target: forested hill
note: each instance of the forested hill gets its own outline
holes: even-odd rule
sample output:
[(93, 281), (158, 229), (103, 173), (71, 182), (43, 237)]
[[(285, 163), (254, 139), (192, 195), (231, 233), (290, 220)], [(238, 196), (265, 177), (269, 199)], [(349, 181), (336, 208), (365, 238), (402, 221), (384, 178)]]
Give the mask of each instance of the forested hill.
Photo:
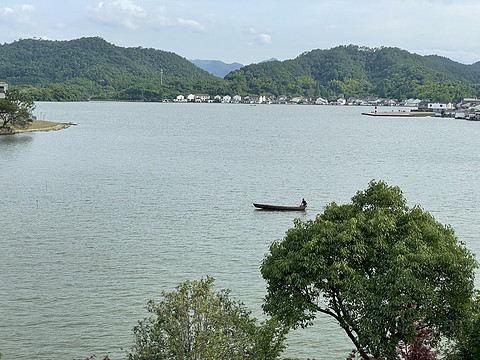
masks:
[(36, 100), (86, 100), (94, 98), (141, 100), (161, 100), (165, 95), (170, 96), (180, 92), (205, 92), (209, 90), (221, 91), (222, 79), (219, 79), (194, 65), (188, 60), (173, 53), (159, 50), (142, 48), (126, 48), (115, 46), (98, 37), (65, 41), (57, 41), (26, 39), (7, 44), (0, 45), (0, 79), (13, 86), (28, 86), (28, 90)]
[(212, 95), (270, 95), (303, 96), (313, 98), (321, 96), (333, 101), (340, 96), (362, 98), (372, 96), (402, 100), (409, 98), (428, 99), (432, 101), (455, 102), (466, 97), (478, 97), (480, 89), (480, 62), (470, 65), (461, 64), (440, 56), (421, 56), (396, 48), (369, 48), (352, 45), (340, 46), (327, 50), (314, 50), (306, 52), (291, 60), (264, 62), (243, 67), (226, 75), (224, 80), (214, 76), (196, 66), (186, 59), (173, 53), (155, 49), (118, 47), (98, 37), (64, 41), (26, 39), (0, 45), (0, 80), (8, 83), (11, 88), (20, 87), (38, 100), (72, 101), (98, 99), (157, 101), (195, 93), (206, 93)]
[(480, 63), (464, 65), (439, 56), (421, 56), (396, 48), (369, 48), (350, 45), (337, 47), (327, 50), (315, 50), (303, 53), (293, 60), (279, 61), (250, 65), (229, 74), (225, 77), (235, 93), (302, 95), (311, 97), (319, 95), (330, 99), (342, 95), (348, 97), (363, 97), (371, 95), (380, 97), (400, 99), (413, 98), (429, 99), (433, 101), (456, 101), (464, 97), (476, 97), (480, 88)]

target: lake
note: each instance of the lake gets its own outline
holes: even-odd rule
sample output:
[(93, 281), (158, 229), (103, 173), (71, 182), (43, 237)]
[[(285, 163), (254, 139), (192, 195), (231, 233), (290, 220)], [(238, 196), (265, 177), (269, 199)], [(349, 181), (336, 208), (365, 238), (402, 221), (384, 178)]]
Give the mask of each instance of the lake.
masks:
[[(149, 299), (160, 299), (161, 290), (172, 291), (179, 282), (214, 276), (216, 289), (231, 289), (233, 298), (243, 302), (257, 318), (262, 318), (261, 306), (266, 287), (258, 269), (272, 241), (282, 239), (295, 218), (312, 219), (330, 202), (347, 203), (356, 192), (366, 188), (372, 179), (383, 180), (402, 189), (410, 207), (418, 203), (439, 221), (451, 225), (470, 250), (479, 255), (480, 211), (480, 123), (440, 118), (402, 118), (361, 116), (370, 108), (323, 106), (143, 103), (92, 102), (88, 103), (38, 103), (35, 113), (40, 119), (79, 124), (64, 130), (42, 133), (28, 133), (0, 137), (0, 150), (2, 231), (0, 237), (0, 351), (6, 359), (71, 359), (110, 354), (112, 360), (120, 359), (133, 342), (132, 327), (147, 314), (145, 307)], [(331, 320), (321, 317), (314, 326), (291, 334), (285, 356), (321, 359), (345, 359), (353, 345)], [(298, 205), (303, 197), (309, 202), (305, 213), (267, 212), (254, 209), (252, 202)]]

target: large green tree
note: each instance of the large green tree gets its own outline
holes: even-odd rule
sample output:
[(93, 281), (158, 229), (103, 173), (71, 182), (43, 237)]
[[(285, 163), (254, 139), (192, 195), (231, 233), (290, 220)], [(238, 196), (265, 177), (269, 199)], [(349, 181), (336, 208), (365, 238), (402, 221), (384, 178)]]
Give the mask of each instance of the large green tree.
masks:
[(134, 328), (135, 344), (128, 355), (129, 360), (194, 360), (198, 359), (221, 360), (241, 360), (245, 359), (258, 360), (276, 360), (284, 348), (283, 344), (287, 329), (271, 319), (257, 325), (257, 319), (250, 317), (250, 313), (242, 304), (231, 299), (227, 290), (222, 290), (216, 293), (212, 289), (214, 278), (208, 277), (199, 281), (187, 281), (177, 286), (176, 291), (167, 293), (162, 291), (163, 300), (159, 302), (149, 301), (147, 309), (153, 316), (142, 321)]
[(480, 293), (478, 290), (476, 298), (471, 309), (471, 322), (466, 324), (462, 329), (463, 330), (463, 334), (454, 345), (446, 359), (451, 360), (476, 360), (480, 359)]
[(267, 294), (263, 308), (268, 314), (277, 316), (290, 326), (310, 326), (318, 313), (326, 314), (335, 319), (351, 340), (363, 359), (367, 359), (371, 356), (394, 359), (396, 350), (400, 344), (414, 343), (420, 329), (427, 329), (431, 335), (428, 343), (434, 345), (442, 337), (455, 338), (469, 315), (468, 306), (472, 299), (474, 288), (474, 271), (477, 265), (474, 255), (459, 242), (452, 229), (437, 222), (433, 216), (418, 206), (408, 207), (399, 187), (391, 187), (381, 181), (372, 181), (367, 189), (357, 193), (349, 204), (341, 205), (332, 202), (313, 220), (303, 221), (295, 219), (294, 227), (288, 230), (284, 239), (273, 243), (261, 266), (261, 272), (267, 283)]
[(20, 91), (16, 90), (7, 90), (5, 99), (0, 99), (0, 119), (3, 123), (2, 122), (1, 128), (5, 128), (9, 124), (21, 127), (25, 126), (32, 121), (32, 113), (35, 108), (33, 100), (23, 95)]

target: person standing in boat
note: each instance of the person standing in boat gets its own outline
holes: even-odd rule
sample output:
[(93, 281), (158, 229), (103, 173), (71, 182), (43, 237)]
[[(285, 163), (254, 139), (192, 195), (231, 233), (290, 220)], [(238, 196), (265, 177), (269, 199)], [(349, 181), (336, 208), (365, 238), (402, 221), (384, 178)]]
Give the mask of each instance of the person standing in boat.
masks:
[(302, 199), (301, 206), (306, 207), (307, 205), (307, 203), (305, 199), (303, 197)]

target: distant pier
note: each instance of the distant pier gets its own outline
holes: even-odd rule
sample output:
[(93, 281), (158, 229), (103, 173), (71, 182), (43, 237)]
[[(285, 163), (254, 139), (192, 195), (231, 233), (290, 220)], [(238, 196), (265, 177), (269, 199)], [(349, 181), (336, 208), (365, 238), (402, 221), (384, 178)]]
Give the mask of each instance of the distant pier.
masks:
[(436, 115), (432, 112), (428, 112), (408, 111), (401, 111), (381, 112), (374, 111), (370, 112), (363, 112), (362, 115), (373, 116), (378, 116), (399, 117), (418, 117), (432, 116)]

